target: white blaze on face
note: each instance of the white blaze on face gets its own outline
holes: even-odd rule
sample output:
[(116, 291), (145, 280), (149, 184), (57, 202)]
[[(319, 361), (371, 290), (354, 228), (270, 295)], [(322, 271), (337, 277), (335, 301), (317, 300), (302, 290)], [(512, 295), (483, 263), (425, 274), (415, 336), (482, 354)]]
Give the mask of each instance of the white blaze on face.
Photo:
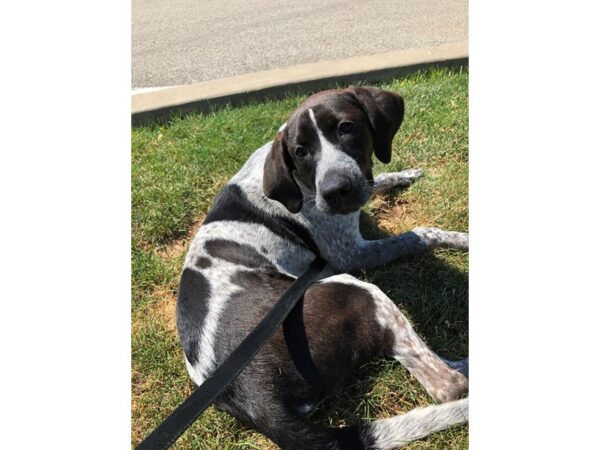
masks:
[(320, 194), (320, 187), (328, 171), (333, 170), (339, 171), (347, 173), (352, 180), (362, 176), (361, 171), (356, 161), (351, 157), (339, 149), (334, 144), (327, 140), (318, 126), (315, 115), (311, 107), (308, 112), (319, 138), (321, 149), (320, 156), (317, 163), (315, 182), (317, 193), (317, 207), (319, 207), (321, 202), (324, 202)]

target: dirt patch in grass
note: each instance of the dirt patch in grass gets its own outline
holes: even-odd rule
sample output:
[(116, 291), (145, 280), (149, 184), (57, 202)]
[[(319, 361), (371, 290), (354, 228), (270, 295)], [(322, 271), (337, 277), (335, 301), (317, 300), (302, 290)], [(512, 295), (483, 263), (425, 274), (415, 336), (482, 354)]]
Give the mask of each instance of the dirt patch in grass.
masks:
[(165, 327), (168, 331), (176, 335), (177, 331), (175, 318), (176, 302), (176, 293), (172, 290), (159, 287), (152, 294), (158, 299), (149, 306), (149, 313), (157, 318)]
[[(137, 334), (141, 332), (143, 328), (152, 323), (157, 323), (177, 339), (177, 332), (175, 314), (177, 297), (175, 290), (166, 286), (156, 286), (151, 295), (153, 301), (142, 312), (135, 314), (132, 320), (132, 334)], [(132, 380), (135, 378), (132, 372)]]
[(181, 238), (173, 241), (167, 245), (162, 246), (156, 249), (156, 254), (166, 260), (173, 260), (179, 258), (188, 249), (189, 245), (203, 223), (206, 216), (203, 213), (194, 223), (187, 234)]
[(133, 317), (132, 324), (132, 333), (138, 333), (146, 326), (150, 323), (157, 322), (161, 325), (177, 339), (177, 331), (175, 314), (176, 308), (176, 291), (165, 287), (159, 286), (153, 291), (152, 296), (155, 300), (148, 306), (143, 314), (137, 314)]
[(414, 228), (417, 224), (412, 214), (413, 208), (410, 202), (402, 200), (400, 200), (380, 211), (377, 218), (377, 222), (379, 227), (392, 234), (398, 234), (404, 231)]

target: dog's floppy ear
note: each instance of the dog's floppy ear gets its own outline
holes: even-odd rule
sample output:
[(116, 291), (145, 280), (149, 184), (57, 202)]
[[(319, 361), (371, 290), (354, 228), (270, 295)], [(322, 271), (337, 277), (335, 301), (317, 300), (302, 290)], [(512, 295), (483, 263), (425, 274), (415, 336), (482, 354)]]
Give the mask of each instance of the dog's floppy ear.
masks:
[(264, 167), (263, 180), (263, 188), (267, 197), (280, 202), (292, 213), (297, 213), (301, 209), (303, 201), (302, 193), (298, 185), (292, 175), (293, 167), (293, 163), (288, 153), (285, 135), (287, 130), (285, 128), (279, 131), (266, 158)]
[(374, 151), (377, 158), (384, 163), (390, 163), (392, 151), (391, 145), (394, 137), (399, 128), (404, 116), (404, 102), (401, 96), (394, 93), (374, 88), (351, 87), (347, 90), (353, 94), (366, 113), (374, 133)]

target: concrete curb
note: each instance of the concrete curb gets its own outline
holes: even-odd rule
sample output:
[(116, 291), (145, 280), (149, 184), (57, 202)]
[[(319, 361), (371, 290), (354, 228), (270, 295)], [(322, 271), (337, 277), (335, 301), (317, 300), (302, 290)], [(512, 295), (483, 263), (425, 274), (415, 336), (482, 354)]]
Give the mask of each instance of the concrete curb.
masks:
[(375, 55), (354, 57), (348, 59), (307, 64), (241, 75), (224, 79), (146, 91), (132, 94), (132, 125), (136, 126), (155, 121), (167, 120), (173, 113), (184, 114), (191, 112), (208, 112), (227, 105), (238, 105), (253, 100), (261, 100), (267, 98), (279, 98), (290, 93), (306, 93), (328, 88), (335, 84), (341, 86), (359, 82), (372, 83), (434, 67), (452, 67), (468, 64), (468, 41), (432, 47), (397, 51)]

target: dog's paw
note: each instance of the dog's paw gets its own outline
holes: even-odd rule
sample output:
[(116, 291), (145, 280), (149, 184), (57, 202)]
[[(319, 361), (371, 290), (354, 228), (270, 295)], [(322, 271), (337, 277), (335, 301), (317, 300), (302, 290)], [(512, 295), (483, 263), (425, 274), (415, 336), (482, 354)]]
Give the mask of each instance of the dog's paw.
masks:
[(462, 232), (448, 232), (448, 236), (447, 241), (448, 239), (447, 247), (465, 252), (469, 250), (469, 234)]
[(413, 168), (411, 169), (407, 169), (397, 173), (398, 176), (407, 180), (411, 182), (409, 183), (413, 183), (416, 181), (424, 175), (424, 171), (421, 169), (417, 168)]
[[(439, 403), (443, 403), (458, 399), (464, 396), (469, 391), (469, 383), (468, 376), (449, 364), (448, 365), (452, 370), (445, 374), (444, 379), (437, 388), (429, 391), (430, 394), (435, 401)], [(468, 363), (466, 370), (468, 375)]]
[(463, 251), (469, 251), (469, 237), (468, 233), (461, 232), (447, 231), (436, 228), (424, 227), (419, 227), (414, 229), (413, 228), (413, 233), (417, 234), (425, 243), (430, 249), (441, 248), (448, 248)]
[(403, 189), (407, 188), (424, 175), (423, 170), (414, 168), (398, 172), (382, 173), (375, 177), (374, 183), (375, 191), (378, 192), (383, 192), (397, 188)]

